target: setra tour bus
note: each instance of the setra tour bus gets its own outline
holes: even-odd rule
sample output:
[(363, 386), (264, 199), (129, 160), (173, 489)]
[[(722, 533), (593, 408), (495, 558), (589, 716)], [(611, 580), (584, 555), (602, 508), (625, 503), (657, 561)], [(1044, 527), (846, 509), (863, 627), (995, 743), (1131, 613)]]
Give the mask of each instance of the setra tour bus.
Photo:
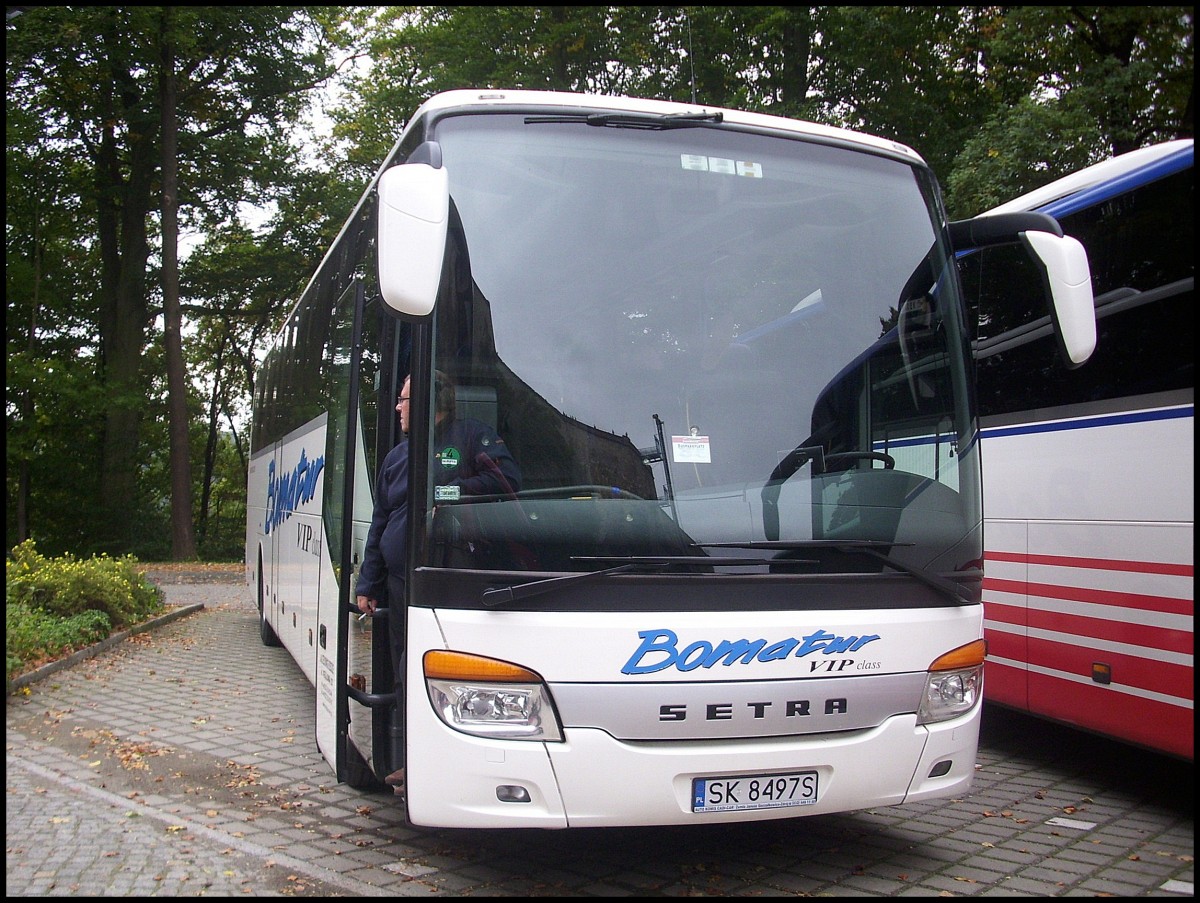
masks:
[(985, 632), (988, 642), (985, 699), (1190, 761), (1194, 756), (1194, 226), (1193, 139), (1144, 147), (1089, 167), (995, 208), (995, 213), (1047, 212), (1086, 247), (1091, 268), (1098, 330), (1097, 352), (1085, 368), (1070, 370), (1059, 359), (1037, 285), (1029, 279), (1027, 261), (998, 246), (961, 258), (976, 352), (985, 491)]
[[(286, 646), (315, 687), (316, 742), (340, 781), (371, 788), (402, 768), (407, 820), (419, 826), (548, 828), (723, 823), (853, 810), (964, 794), (975, 772), (983, 666), (983, 496), (969, 329), (954, 252), (1014, 242), (1038, 261), (1066, 360), (1078, 365), (1092, 352), (1096, 328), (1085, 252), (1048, 216), (1029, 212), (950, 224), (930, 169), (912, 150), (889, 140), (772, 116), (661, 101), (551, 92), (457, 90), (431, 97), (412, 117), (280, 331), (255, 385), (246, 562), (264, 644)], [(366, 618), (354, 604), (384, 456), (401, 441), (408, 450), (407, 556), (395, 595)], [(452, 415), (503, 441), (520, 474), (497, 492), (469, 495), (445, 476), (464, 454), (441, 436), (439, 379), (455, 389)], [(402, 636), (399, 680), (394, 680), (388, 623)], [(496, 463), (485, 450), (472, 457), (484, 469)]]

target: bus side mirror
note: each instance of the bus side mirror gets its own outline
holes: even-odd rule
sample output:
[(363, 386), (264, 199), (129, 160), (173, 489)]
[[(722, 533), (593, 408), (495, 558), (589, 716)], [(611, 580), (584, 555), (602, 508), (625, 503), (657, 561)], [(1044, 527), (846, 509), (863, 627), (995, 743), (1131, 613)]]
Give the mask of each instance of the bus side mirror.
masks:
[(1061, 348), (1069, 367), (1076, 367), (1088, 361), (1096, 346), (1097, 334), (1094, 302), (1090, 274), (1090, 268), (1085, 248), (1079, 241), (1070, 236), (1056, 236), (1046, 232), (1028, 231), (1020, 234), (1021, 240), (1029, 252), (1041, 265), (1044, 275), (1044, 281), (1051, 299), (1051, 308), (1056, 330), (1061, 342)]
[(377, 247), (380, 293), (387, 306), (397, 313), (423, 317), (433, 311), (441, 279), (448, 223), (449, 199), (448, 177), (445, 168), (424, 163), (411, 162), (386, 169), (380, 176), (377, 187), (378, 196)]
[(1089, 359), (1096, 346), (1096, 320), (1089, 265), (1085, 248), (1073, 237), (1064, 235), (1056, 219), (1044, 213), (1024, 211), (1006, 213), (984, 214), (972, 219), (950, 223), (950, 238), (956, 253), (992, 245), (1020, 242), (1040, 271), (1061, 353), (1068, 368), (1078, 367)]

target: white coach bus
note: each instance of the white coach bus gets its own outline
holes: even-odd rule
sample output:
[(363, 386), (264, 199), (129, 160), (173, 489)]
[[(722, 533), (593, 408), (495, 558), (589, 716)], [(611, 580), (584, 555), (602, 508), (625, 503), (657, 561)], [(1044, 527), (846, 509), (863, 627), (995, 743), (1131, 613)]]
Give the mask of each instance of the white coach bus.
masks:
[[(256, 382), (246, 560), (264, 644), (286, 646), (316, 687), (317, 744), (340, 780), (368, 787), (403, 766), (407, 819), (420, 826), (545, 828), (721, 823), (853, 810), (964, 794), (975, 770), (983, 670), (983, 507), (970, 335), (954, 252), (990, 243), (1017, 243), (1039, 260), (1067, 359), (1079, 364), (1091, 353), (1096, 329), (1085, 253), (1049, 216), (1025, 213), (950, 224), (930, 169), (911, 149), (887, 140), (788, 119), (688, 104), (552, 92), (456, 91), (434, 96), (416, 111), (279, 334)], [(381, 461), (398, 441), (409, 442), (409, 530), (403, 594), (365, 619), (353, 604)], [(519, 489), (479, 497), (446, 490), (435, 463), (435, 373), (456, 385), (458, 410), (500, 434), (521, 472)], [(404, 629), (403, 665), (395, 683), (385, 618)], [(410, 377), (408, 435), (402, 437), (395, 405)]]

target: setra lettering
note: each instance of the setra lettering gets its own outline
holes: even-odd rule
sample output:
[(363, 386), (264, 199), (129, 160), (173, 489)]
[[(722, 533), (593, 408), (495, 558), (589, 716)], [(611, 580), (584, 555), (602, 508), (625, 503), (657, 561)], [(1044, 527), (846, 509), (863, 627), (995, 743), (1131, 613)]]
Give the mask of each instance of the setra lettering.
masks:
[[(711, 703), (703, 706), (703, 716), (706, 721), (742, 720), (732, 703)], [(812, 701), (807, 699), (792, 699), (783, 702), (783, 718), (808, 717), (812, 716)], [(659, 706), (658, 717), (659, 722), (682, 722), (688, 720), (688, 706), (684, 704), (669, 704)], [(817, 706), (827, 715), (846, 715), (849, 710), (848, 699), (844, 697), (834, 697), (822, 701)], [(752, 719), (761, 720), (768, 716), (767, 710), (773, 706), (771, 701), (745, 703), (745, 707)]]

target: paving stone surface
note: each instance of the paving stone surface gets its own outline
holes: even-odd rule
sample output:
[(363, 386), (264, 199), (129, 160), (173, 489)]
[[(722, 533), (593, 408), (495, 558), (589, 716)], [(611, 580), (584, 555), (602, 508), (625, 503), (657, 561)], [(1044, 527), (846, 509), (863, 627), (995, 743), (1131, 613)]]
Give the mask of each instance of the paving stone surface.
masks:
[(314, 744), (314, 691), (285, 651), (260, 645), (256, 613), (236, 570), (154, 573), (176, 617), (18, 687), (6, 705), (6, 896), (930, 896), (1194, 896), (1193, 766), (997, 709), (986, 709), (975, 785), (964, 799), (748, 825), (563, 831), (437, 831), (410, 827), (396, 798), (336, 784)]

